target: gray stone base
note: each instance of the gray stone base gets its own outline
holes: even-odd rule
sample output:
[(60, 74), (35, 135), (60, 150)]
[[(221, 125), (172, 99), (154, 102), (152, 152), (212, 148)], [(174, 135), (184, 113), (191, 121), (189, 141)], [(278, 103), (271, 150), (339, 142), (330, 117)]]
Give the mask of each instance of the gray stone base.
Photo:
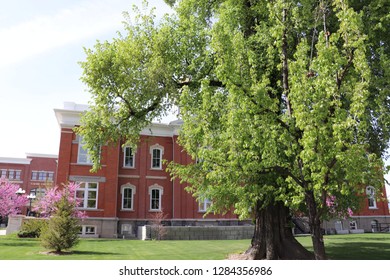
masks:
[[(186, 226), (168, 226), (164, 228), (166, 232), (162, 237), (162, 239), (167, 240), (227, 240), (248, 239), (252, 239), (254, 231), (254, 226)], [(144, 226), (138, 228), (138, 239), (144, 240), (157, 239), (157, 234), (152, 226)]]

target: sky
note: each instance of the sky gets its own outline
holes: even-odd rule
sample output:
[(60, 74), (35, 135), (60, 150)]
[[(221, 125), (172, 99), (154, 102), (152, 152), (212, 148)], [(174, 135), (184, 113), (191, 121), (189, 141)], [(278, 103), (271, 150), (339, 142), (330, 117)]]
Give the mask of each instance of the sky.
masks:
[[(0, 120), (1, 124), (0, 135), (0, 157), (11, 157), (24, 158), (26, 153), (49, 154), (58, 154), (60, 133), (60, 129), (54, 114), (54, 108), (63, 108), (63, 102), (69, 101), (87, 105), (90, 98), (86, 87), (80, 80), (82, 70), (78, 63), (86, 58), (84, 48), (92, 48), (98, 40), (103, 41), (118, 37), (117, 31), (123, 31), (124, 11), (132, 13), (134, 5), (141, 6), (142, 0), (68, 0), (64, 1), (42, 0), (0, 0)], [(149, 0), (149, 7), (156, 7), (156, 13), (158, 17), (172, 10), (162, 0)]]

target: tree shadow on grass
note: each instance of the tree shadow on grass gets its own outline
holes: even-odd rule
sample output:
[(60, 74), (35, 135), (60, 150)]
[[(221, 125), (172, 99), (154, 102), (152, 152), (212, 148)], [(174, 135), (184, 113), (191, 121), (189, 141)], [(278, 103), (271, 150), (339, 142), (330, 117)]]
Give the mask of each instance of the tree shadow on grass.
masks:
[(44, 252), (39, 252), (42, 254), (53, 256), (73, 255), (81, 256), (85, 255), (92, 256), (115, 256), (120, 255), (120, 254), (108, 252), (89, 251), (88, 251), (73, 250), (71, 251), (63, 251), (59, 253), (55, 252), (56, 251)]
[[(346, 242), (346, 240), (349, 244), (349, 242), (353, 243), (357, 241), (359, 242), (364, 241), (361, 243), (365, 243), (364, 239), (365, 240), (369, 240), (371, 242), (375, 242), (382, 243), (383, 245), (384, 239), (385, 238), (389, 238), (390, 240), (390, 234), (384, 237), (379, 236), (377, 237), (373, 237), (372, 238), (373, 234), (369, 233), (369, 238), (367, 238), (360, 236), (356, 236), (356, 237), (351, 234), (350, 236), (349, 234), (347, 239), (345, 236), (336, 237), (334, 234), (331, 239), (328, 239), (332, 241), (330, 242), (339, 241)], [(326, 235), (324, 238), (326, 239)]]
[(2, 243), (4, 242), (0, 243), (0, 247), (4, 246), (17, 247), (34, 247), (36, 246), (36, 242), (8, 242), (10, 243), (6, 242)]
[(122, 255), (122, 254), (107, 252), (90, 251), (80, 251), (77, 250), (70, 252), (74, 255), (80, 255), (80, 256), (85, 255), (106, 256), (117, 256)]
[(328, 244), (326, 247), (326, 251), (329, 259), (336, 260), (390, 260), (390, 244), (385, 243), (373, 242), (343, 242), (345, 243), (333, 244)]
[(100, 243), (111, 242), (117, 242), (119, 243), (129, 241), (137, 241), (137, 239), (118, 239), (120, 238), (116, 239), (112, 239), (100, 238), (84, 238), (86, 239), (82, 239), (89, 242), (96, 242)]

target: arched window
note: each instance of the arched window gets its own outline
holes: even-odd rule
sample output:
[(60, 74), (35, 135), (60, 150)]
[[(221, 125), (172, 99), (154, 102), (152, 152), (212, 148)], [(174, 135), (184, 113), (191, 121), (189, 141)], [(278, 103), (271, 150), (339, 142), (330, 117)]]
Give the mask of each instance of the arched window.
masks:
[(153, 185), (149, 187), (150, 203), (150, 211), (161, 211), (162, 209), (162, 198), (161, 200), (163, 193), (163, 187), (160, 186), (156, 184)]
[(136, 191), (136, 187), (134, 185), (128, 184), (126, 184), (122, 186), (121, 185), (122, 204), (122, 210), (133, 210), (134, 204), (134, 196)]
[(124, 157), (123, 166), (129, 168), (134, 168), (135, 166), (135, 153), (131, 147), (124, 147), (123, 149)]
[(366, 189), (366, 193), (368, 200), (368, 205), (369, 209), (376, 209), (377, 207), (375, 195), (375, 191), (374, 187), (370, 186), (369, 185)]
[(162, 169), (162, 163), (164, 151), (164, 147), (158, 144), (156, 144), (150, 147), (151, 161), (151, 169)]

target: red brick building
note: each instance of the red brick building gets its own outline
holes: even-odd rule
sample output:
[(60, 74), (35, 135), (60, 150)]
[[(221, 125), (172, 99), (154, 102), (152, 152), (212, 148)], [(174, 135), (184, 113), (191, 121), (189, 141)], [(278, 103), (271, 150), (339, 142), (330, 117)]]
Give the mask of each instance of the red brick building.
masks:
[[(57, 155), (37, 154), (31, 154), (27, 153), (25, 158), (18, 158), (0, 157), (0, 177), (6, 179), (15, 184), (18, 184), (25, 193), (26, 194), (33, 194), (36, 196), (42, 195), (47, 187), (53, 187), (55, 182), (57, 167)], [(26, 209), (23, 209), (23, 213), (27, 214), (29, 205), (26, 205)]]
[[(102, 168), (96, 173), (89, 172), (92, 166), (87, 153), (82, 147), (82, 139), (74, 133), (73, 128), (79, 124), (81, 114), (88, 109), (87, 106), (68, 102), (63, 109), (55, 109), (55, 114), (61, 129), (61, 134), (58, 161), (57, 184), (73, 181), (81, 183), (81, 187), (76, 195), (83, 199), (82, 208), (87, 212), (88, 218), (83, 221), (83, 233), (105, 237), (119, 236), (125, 232), (136, 235), (138, 227), (144, 225), (152, 218), (154, 214), (162, 211), (166, 215), (170, 225), (230, 225), (249, 224), (249, 221), (239, 221), (236, 215), (229, 213), (225, 215), (209, 215), (204, 218), (204, 214), (210, 202), (206, 200), (200, 203), (184, 190), (184, 185), (177, 180), (172, 180), (162, 163), (163, 160), (172, 161), (183, 164), (189, 164), (192, 160), (177, 143), (177, 138), (180, 121), (176, 121), (169, 124), (154, 124), (141, 132), (141, 141), (136, 151), (128, 147), (122, 147), (122, 143), (112, 146), (103, 146), (101, 153), (101, 162)], [(372, 191), (368, 186), (366, 204), (362, 206), (362, 210), (349, 219), (342, 221), (333, 221), (324, 223), (324, 227), (327, 232), (346, 230), (350, 232), (362, 230), (371, 231), (373, 224), (390, 223), (390, 218), (387, 203), (374, 199)]]
[(78, 182), (82, 185), (76, 195), (83, 199), (82, 208), (86, 210), (88, 218), (83, 221), (83, 234), (94, 234), (104, 237), (115, 237), (127, 231), (136, 236), (138, 227), (144, 225), (157, 213), (162, 211), (167, 217), (169, 225), (236, 225), (249, 222), (240, 222), (235, 214), (229, 213), (225, 215), (210, 215), (203, 217), (209, 203), (207, 200), (199, 203), (189, 194), (184, 190), (184, 186), (177, 180), (171, 180), (170, 176), (166, 171), (162, 160), (173, 161), (184, 164), (189, 163), (191, 159), (176, 142), (180, 122), (173, 122), (169, 124), (154, 124), (141, 132), (141, 141), (136, 151), (128, 147), (122, 147), (123, 142), (113, 146), (103, 146), (101, 152), (101, 162), (102, 168), (96, 173), (91, 173), (90, 170), (92, 165), (86, 152), (82, 147), (82, 140), (73, 132), (73, 128), (79, 124), (80, 115), (87, 107), (72, 103), (65, 103), (65, 109), (55, 109), (56, 117), (61, 129), (57, 179), (57, 184), (69, 181)]
[(350, 233), (371, 232), (381, 232), (383, 231), (390, 232), (390, 217), (387, 197), (385, 188), (383, 188), (383, 193), (378, 197), (375, 193), (375, 188), (366, 185), (365, 190), (366, 197), (362, 200), (362, 204), (360, 210), (354, 213), (350, 218), (346, 219), (332, 220), (324, 223), (323, 226), (328, 233)]

